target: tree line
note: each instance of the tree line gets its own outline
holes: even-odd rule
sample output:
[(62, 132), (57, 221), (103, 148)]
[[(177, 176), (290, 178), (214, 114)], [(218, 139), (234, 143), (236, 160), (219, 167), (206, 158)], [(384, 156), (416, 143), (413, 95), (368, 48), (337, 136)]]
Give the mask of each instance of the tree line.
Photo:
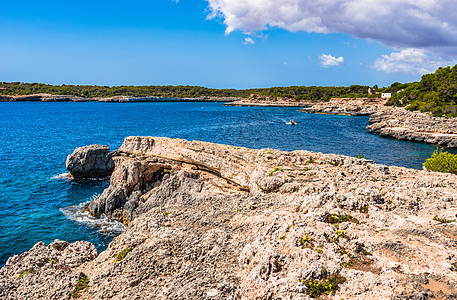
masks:
[(248, 98), (253, 94), (258, 96), (272, 99), (283, 98), (288, 98), (298, 100), (321, 101), (327, 101), (333, 97), (368, 97), (368, 90), (369, 86), (353, 85), (346, 87), (294, 86), (251, 89), (216, 89), (197, 86), (118, 86), (76, 85), (52, 85), (40, 83), (2, 82), (0, 84), (5, 89), (0, 89), (0, 94), (7, 95), (26, 95), (42, 93), (47, 93), (57, 95), (70, 95), (89, 98), (121, 96), (140, 97), (192, 98), (207, 97), (233, 97)]
[(403, 89), (393, 95), (389, 100), (387, 104), (390, 105), (403, 106), (410, 111), (419, 110), (422, 112), (429, 112), (435, 116), (457, 117), (457, 65), (452, 67), (438, 68), (434, 73), (423, 75), (420, 81), (407, 84)]

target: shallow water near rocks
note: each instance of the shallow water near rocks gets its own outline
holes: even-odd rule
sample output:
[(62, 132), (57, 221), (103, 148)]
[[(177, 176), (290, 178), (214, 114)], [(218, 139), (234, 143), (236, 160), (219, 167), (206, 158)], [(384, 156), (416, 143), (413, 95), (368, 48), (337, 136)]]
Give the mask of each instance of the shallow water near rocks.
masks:
[[(176, 138), (193, 139), (253, 148), (272, 148), (291, 151), (299, 149), (356, 156), (362, 154), (378, 163), (416, 168), (422, 168), (422, 163), (433, 153), (434, 146), (382, 138), (366, 132), (365, 128), (368, 124), (368, 117), (354, 117), (308, 114), (299, 112), (297, 108), (224, 107), (221, 103), (55, 103), (28, 102), (24, 103), (0, 103), (0, 160), (2, 167), (0, 174), (0, 244), (0, 266), (4, 264), (9, 256), (27, 251), (38, 241), (49, 243), (56, 239), (69, 241), (86, 240), (94, 243), (99, 251), (103, 250), (115, 235), (122, 231), (123, 225), (104, 219), (95, 219), (81, 212), (82, 205), (104, 190), (109, 184), (108, 180), (76, 183), (66, 180), (65, 159), (76, 147), (92, 144), (108, 144), (112, 150), (118, 148), (126, 136), (138, 135), (161, 136)], [(291, 119), (296, 121), (297, 125), (287, 125)]]

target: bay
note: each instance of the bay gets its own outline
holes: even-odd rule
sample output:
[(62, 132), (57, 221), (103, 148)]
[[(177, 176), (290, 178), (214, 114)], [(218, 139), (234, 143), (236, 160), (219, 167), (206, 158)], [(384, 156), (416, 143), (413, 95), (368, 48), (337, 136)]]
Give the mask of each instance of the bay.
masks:
[[(299, 112), (297, 108), (237, 107), (224, 106), (220, 103), (110, 103), (90, 102), (80, 103), (9, 102), (0, 104), (0, 221), (0, 265), (4, 264), (8, 257), (28, 250), (38, 241), (49, 243), (56, 239), (69, 241), (86, 240), (92, 242), (99, 251), (103, 250), (115, 235), (122, 231), (122, 225), (105, 219), (99, 220), (81, 214), (81, 206), (104, 190), (108, 185), (108, 181), (91, 181), (76, 183), (65, 180), (65, 157), (78, 147), (90, 144), (108, 144), (112, 150), (119, 148), (126, 136), (142, 135), (147, 136), (163, 136), (220, 143), (252, 148), (272, 148), (289, 151), (301, 149), (326, 153), (333, 153), (354, 156), (362, 154), (378, 163), (421, 169), (423, 162), (434, 152), (435, 146), (383, 138), (367, 132), (368, 117), (354, 117), (308, 114)], [(293, 118), (298, 125), (293, 126), (286, 124)]]

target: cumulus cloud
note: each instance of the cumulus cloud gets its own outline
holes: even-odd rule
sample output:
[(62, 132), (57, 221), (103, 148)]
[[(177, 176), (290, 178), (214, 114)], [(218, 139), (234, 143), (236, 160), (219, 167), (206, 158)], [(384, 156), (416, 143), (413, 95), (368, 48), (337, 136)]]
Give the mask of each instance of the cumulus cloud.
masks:
[(321, 66), (325, 67), (336, 66), (340, 65), (340, 64), (344, 63), (344, 58), (340, 56), (340, 57), (337, 58), (329, 54), (323, 54), (319, 56), (319, 58), (321, 62)]
[(393, 52), (388, 55), (383, 55), (375, 61), (374, 66), (376, 70), (388, 73), (394, 73), (417, 74), (421, 75), (435, 71), (438, 67), (448, 65), (453, 65), (457, 62), (429, 55), (423, 50), (410, 48), (402, 50), (399, 52)]
[(457, 19), (454, 14), (457, 9), (457, 1), (453, 0), (313, 0), (205, 0), (209, 2), (210, 18), (221, 18), (226, 26), (226, 35), (238, 29), (244, 32), (258, 32), (273, 27), (281, 28), (293, 32), (299, 31), (325, 33), (346, 33), (355, 37), (372, 39), (391, 47), (400, 48), (433, 48), (433, 51), (448, 47), (457, 47)]
[(246, 37), (244, 43), (246, 45), (251, 45), (255, 44), (255, 42), (252, 38), (248, 37)]

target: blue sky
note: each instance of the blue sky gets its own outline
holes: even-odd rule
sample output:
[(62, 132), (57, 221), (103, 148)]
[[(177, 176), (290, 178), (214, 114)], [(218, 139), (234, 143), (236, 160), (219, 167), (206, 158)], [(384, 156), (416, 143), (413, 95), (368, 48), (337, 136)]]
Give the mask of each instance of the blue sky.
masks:
[[(381, 0), (349, 1), (335, 0), (325, 1), (325, 8), (311, 9), (305, 0), (266, 0), (260, 4), (255, 0), (204, 0), (109, 1), (1, 1), (0, 6), (0, 81), (40, 82), (54, 84), (141, 85), (197, 85), (218, 88), (244, 88), (297, 85), (345, 85), (358, 84), (386, 86), (396, 81), (406, 82), (419, 80), (421, 75), (442, 66), (454, 65), (455, 41), (446, 36), (454, 32), (452, 13), (443, 17), (443, 10), (431, 9), (428, 0), (421, 0), (421, 6), (413, 7), (429, 14), (430, 27), (421, 20), (414, 19), (416, 14), (407, 15), (408, 26), (396, 20), (395, 7), (389, 8), (390, 14), (384, 16), (387, 25), (371, 21), (379, 11), (374, 4), (383, 5)], [(438, 4), (451, 10), (457, 5), (447, 0), (435, 0)], [(370, 2), (370, 13), (363, 11), (364, 7), (353, 6)], [(405, 5), (407, 0), (399, 0), (395, 3)], [(347, 23), (348, 14), (356, 19)]]

